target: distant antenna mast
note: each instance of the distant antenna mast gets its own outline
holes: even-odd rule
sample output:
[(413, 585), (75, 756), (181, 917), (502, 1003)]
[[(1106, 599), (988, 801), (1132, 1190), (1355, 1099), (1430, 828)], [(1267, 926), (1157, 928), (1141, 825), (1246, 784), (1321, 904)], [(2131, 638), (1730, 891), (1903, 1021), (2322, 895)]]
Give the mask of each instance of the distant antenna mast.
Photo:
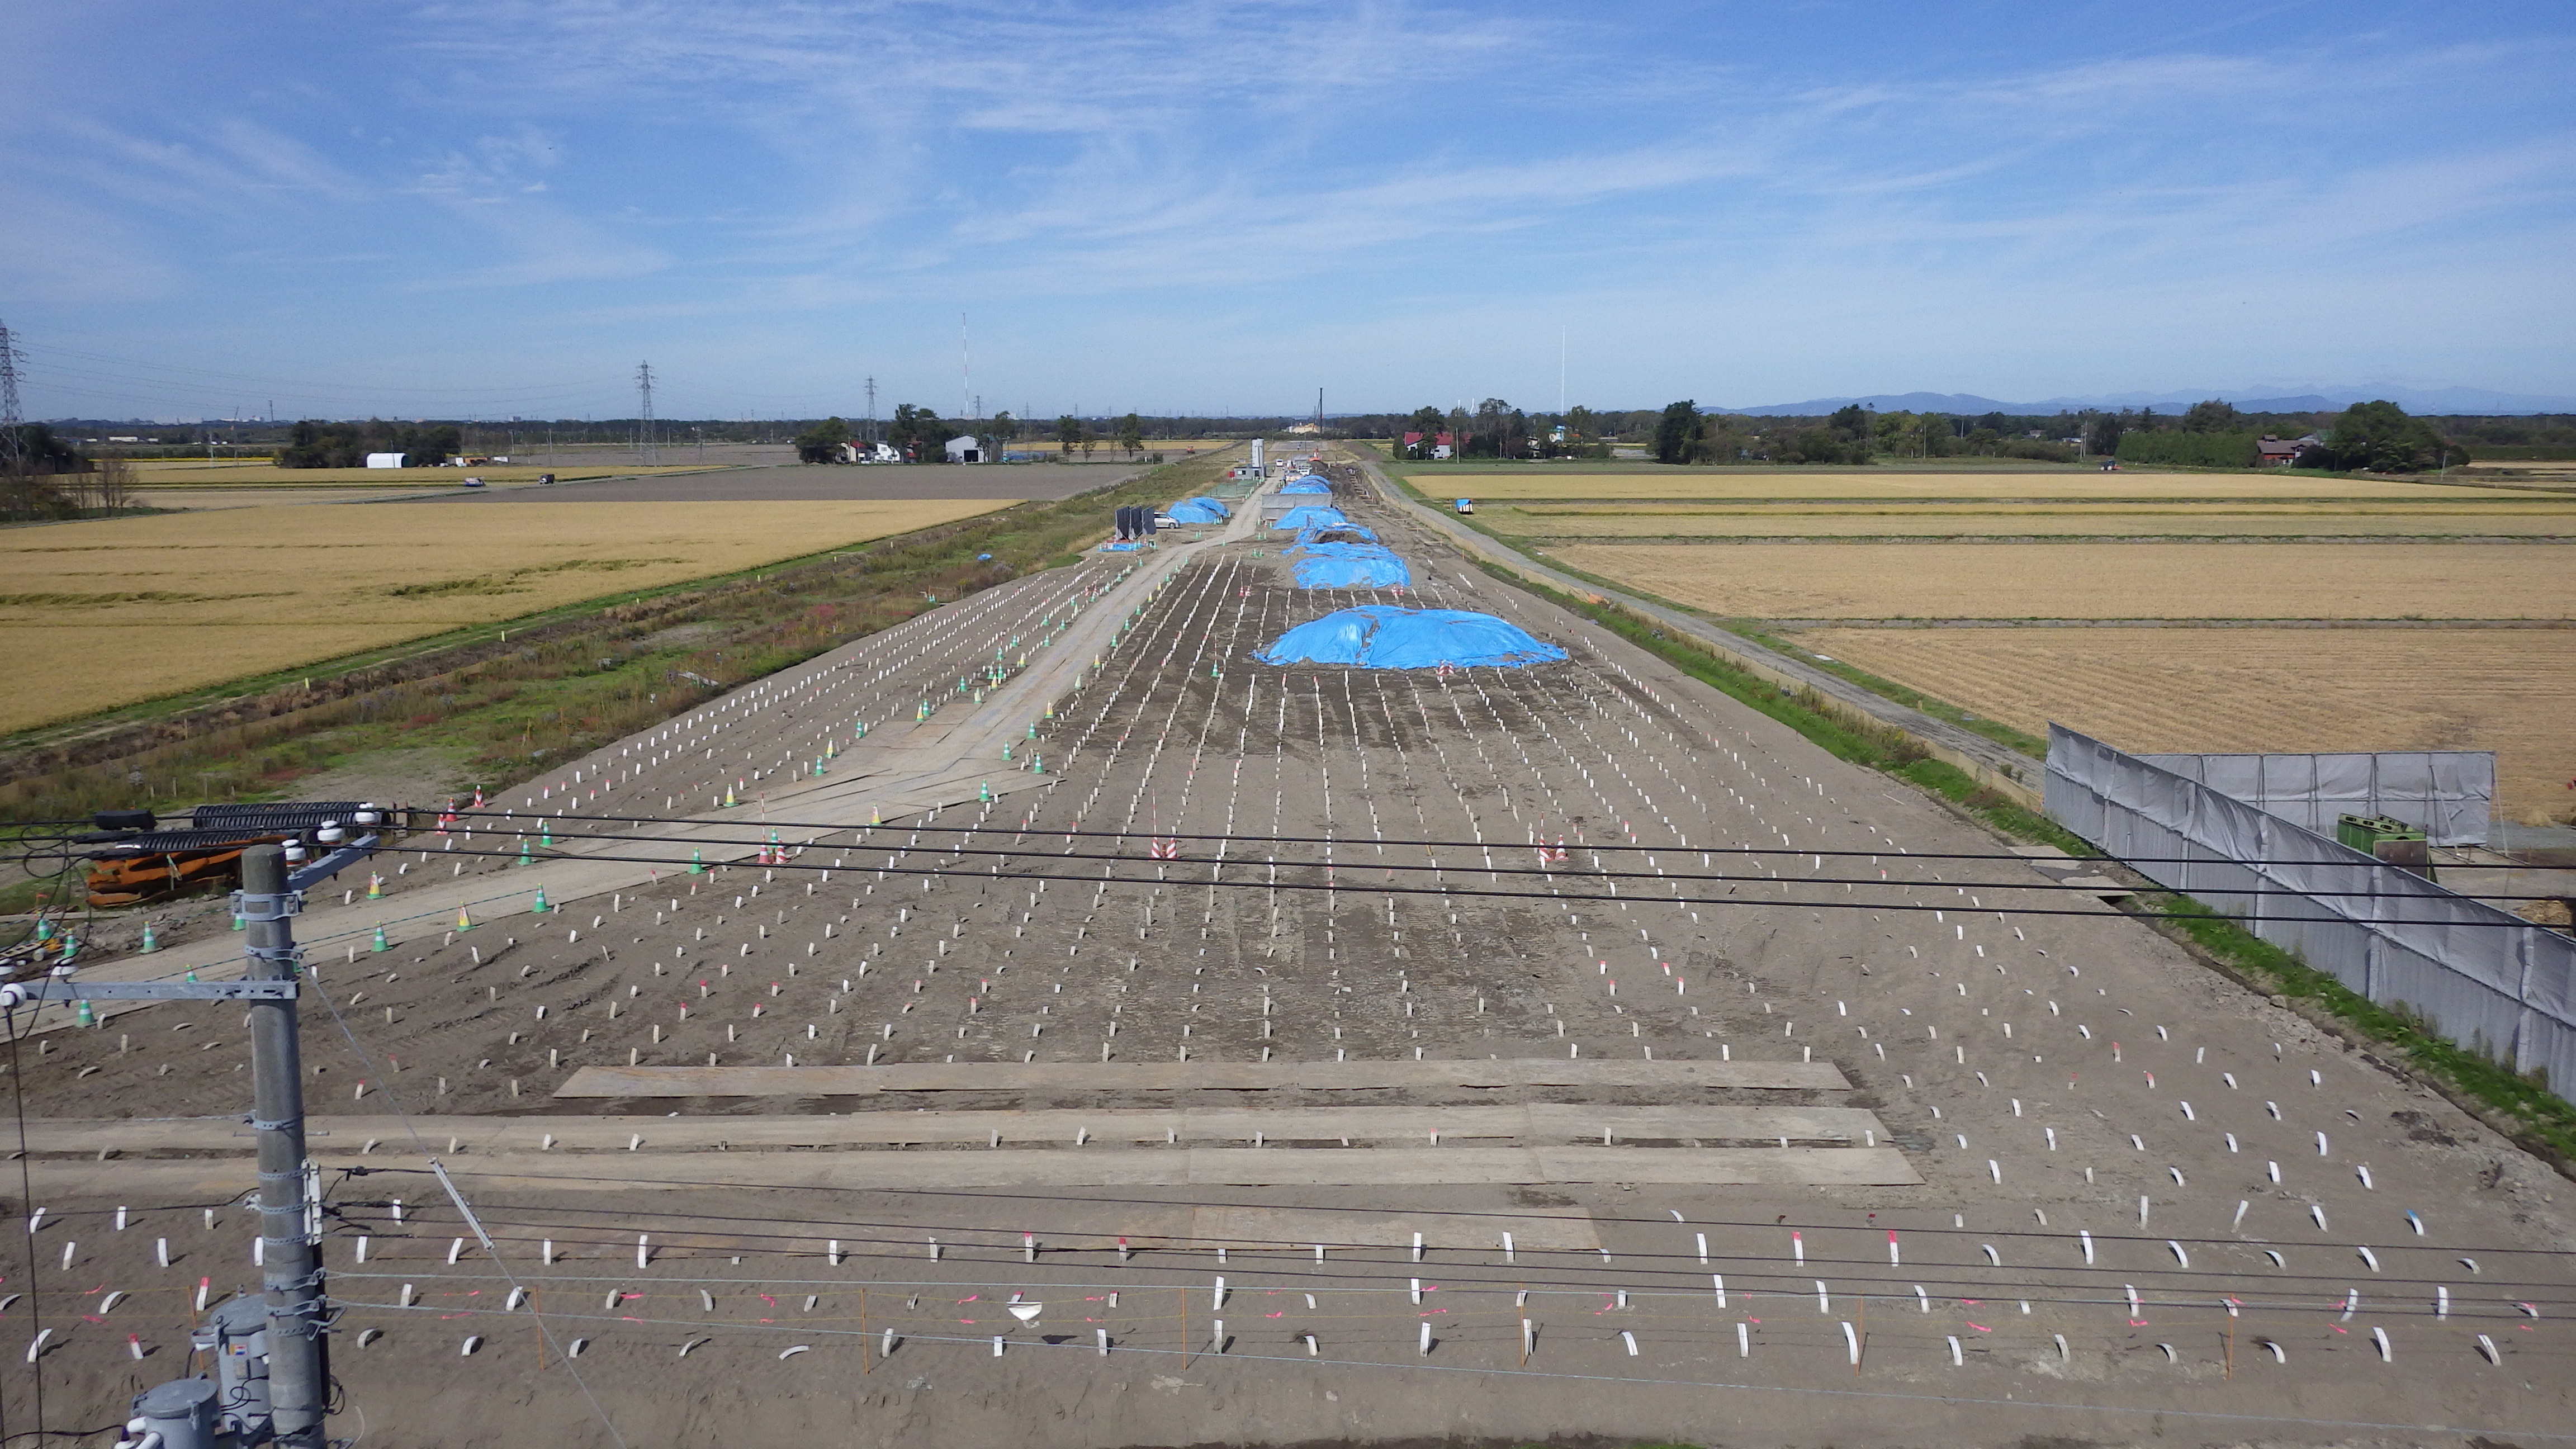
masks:
[(1319, 386), (1313, 422), (1318, 435), (1322, 432), (1324, 415), (1324, 390)]
[(877, 430), (877, 384), (872, 375), (865, 380), (865, 391), (867, 399), (867, 431), (868, 439), (872, 444), (880, 440)]
[(648, 361), (639, 364), (636, 378), (640, 396), (640, 412), (638, 436), (639, 457), (645, 465), (658, 463), (652, 395), (653, 382), (652, 371)]
[(0, 323), (0, 473), (15, 476), (25, 471), (25, 453), (19, 383), (20, 369), (25, 360), (7, 326)]

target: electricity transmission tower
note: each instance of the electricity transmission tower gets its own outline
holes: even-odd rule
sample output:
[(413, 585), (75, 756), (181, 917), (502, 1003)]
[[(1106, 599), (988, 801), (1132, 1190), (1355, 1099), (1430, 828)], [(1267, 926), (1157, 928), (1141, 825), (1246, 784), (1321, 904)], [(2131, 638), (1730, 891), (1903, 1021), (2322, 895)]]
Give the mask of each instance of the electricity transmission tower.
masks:
[(25, 360), (7, 326), (0, 322), (0, 475), (15, 477), (26, 471), (25, 440), (20, 430), (22, 422), (19, 371)]
[(652, 395), (653, 382), (651, 366), (648, 361), (640, 363), (636, 375), (640, 396), (640, 413), (638, 431), (638, 449), (640, 461), (647, 466), (658, 463)]
[(865, 387), (867, 402), (867, 434), (871, 444), (882, 440), (877, 429), (877, 383), (873, 376), (866, 378)]

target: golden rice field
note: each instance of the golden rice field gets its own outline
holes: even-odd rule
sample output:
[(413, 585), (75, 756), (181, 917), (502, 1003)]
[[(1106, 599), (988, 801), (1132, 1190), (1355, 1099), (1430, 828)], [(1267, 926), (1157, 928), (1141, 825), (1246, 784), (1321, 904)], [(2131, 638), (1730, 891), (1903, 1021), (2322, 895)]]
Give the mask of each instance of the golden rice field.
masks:
[(1546, 550), (1548, 560), (1720, 615), (1776, 619), (1883, 618), (2060, 619), (2576, 619), (2576, 544), (2179, 543), (1581, 544)]
[(529, 502), (497, 512), (428, 502), (336, 507), (264, 507), (71, 523), (0, 531), (0, 667), (14, 687), (0, 697), (0, 733), (466, 627), (495, 623), (576, 602), (692, 580), (937, 525), (1011, 506), (1010, 500), (670, 503), (639, 507)]
[(2155, 536), (2340, 537), (2576, 537), (2576, 500), (2475, 506), (2404, 504), (2246, 504), (2220, 501), (2163, 505), (2105, 504), (1750, 504), (1738, 506), (1638, 504), (1613, 509), (1595, 503), (1496, 505), (1479, 510), (1483, 525), (1505, 536), (1562, 539), (1598, 538)]
[(1725, 500), (1813, 499), (2055, 499), (2077, 501), (2245, 500), (2405, 500), (2437, 503), (2472, 500), (2531, 501), (2530, 491), (2376, 479), (2283, 477), (2249, 474), (1898, 471), (1894, 469), (1808, 470), (1661, 469), (1635, 473), (1585, 473), (1534, 468), (1496, 473), (1411, 473), (1406, 480), (1427, 497), (1493, 499), (1692, 499)]
[[(229, 509), (284, 504), (321, 504), (362, 501), (410, 495), (431, 496), (454, 491), (454, 479), (439, 485), (393, 488), (341, 484), (306, 487), (247, 485), (188, 485), (173, 487), (146, 486), (135, 490), (132, 499), (143, 507), (174, 510)], [(495, 482), (489, 491), (500, 493), (539, 486), (532, 483)]]
[(461, 486), (464, 477), (481, 477), (488, 483), (532, 482), (542, 474), (553, 473), (560, 482), (602, 477), (708, 471), (703, 465), (643, 466), (603, 463), (477, 465), (473, 467), (382, 469), (352, 468), (284, 469), (263, 460), (187, 460), (147, 459), (133, 461), (137, 486), (151, 488), (226, 488), (250, 485), (269, 487), (347, 488), (353, 485), (414, 490)]
[(2576, 654), (2565, 631), (2510, 629), (2005, 627), (1896, 629), (1824, 628), (1798, 631), (1799, 644), (2036, 735), (2053, 720), (2129, 750), (2146, 752), (2321, 751), (2439, 748), (2496, 750), (2500, 809), (2530, 824), (2576, 812)]

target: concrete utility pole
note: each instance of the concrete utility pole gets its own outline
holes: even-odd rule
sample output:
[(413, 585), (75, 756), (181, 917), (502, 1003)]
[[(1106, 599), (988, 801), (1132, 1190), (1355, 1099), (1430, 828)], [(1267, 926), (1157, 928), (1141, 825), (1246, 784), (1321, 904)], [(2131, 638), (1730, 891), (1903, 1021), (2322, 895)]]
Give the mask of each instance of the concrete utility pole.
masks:
[[(294, 998), (251, 1000), (255, 1130), (258, 1150), (263, 1279), (269, 1318), (269, 1380), (275, 1443), (300, 1449), (323, 1449), (327, 1372), (321, 1332), (324, 1276), (318, 1257), (308, 1176), (297, 1003)], [(289, 893), (282, 848), (259, 844), (243, 852), (243, 902), (248, 938), (246, 980), (285, 981), (299, 974), (290, 920), (301, 898)]]
[(213, 1310), (191, 1336), (196, 1348), (213, 1351), (216, 1377), (195, 1376), (165, 1382), (136, 1397), (135, 1412), (168, 1449), (216, 1449), (217, 1444), (270, 1442), (296, 1449), (326, 1449), (325, 1412), (329, 1374), (323, 1338), (326, 1302), (319, 1253), (319, 1179), (306, 1154), (296, 999), (301, 974), (290, 922), (301, 905), (301, 889), (371, 854), (381, 838), (373, 828), (290, 877), (280, 845), (256, 845), (242, 853), (243, 889), (234, 898), (246, 928), (246, 970), (240, 981), (83, 982), (68, 962), (40, 978), (0, 984), (0, 1010), (98, 1000), (216, 1000), (245, 1002), (250, 1011), (259, 1197), (263, 1297), (241, 1296)]

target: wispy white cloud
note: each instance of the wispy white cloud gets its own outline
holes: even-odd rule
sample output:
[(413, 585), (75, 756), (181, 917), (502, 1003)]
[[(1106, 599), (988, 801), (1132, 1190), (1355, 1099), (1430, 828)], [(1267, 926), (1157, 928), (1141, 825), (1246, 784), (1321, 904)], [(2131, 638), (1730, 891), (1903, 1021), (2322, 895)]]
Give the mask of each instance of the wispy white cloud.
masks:
[[(1164, 320), (1227, 350), (1316, 305), (1441, 322), (1439, 343), (1468, 359), (1509, 355), (1533, 303), (1630, 319), (1638, 369), (1683, 367), (1705, 336), (1775, 328), (1763, 351), (1915, 369), (2019, 348), (2034, 369), (2077, 365), (2030, 326), (2033, 313), (2141, 316), (2163, 366), (2258, 348), (2228, 374), (2308, 371), (2288, 340), (2231, 341), (2219, 309), (2343, 287), (2416, 312), (2510, 313), (2505, 288), (2561, 298), (2522, 261), (2567, 250), (2576, 128), (2547, 102), (2571, 49), (2567, 24), (2425, 25), (2389, 0), (2327, 27), (2313, 7), (2186, 5), (2151, 35), (2100, 39), (2002, 5), (1977, 16), (1821, 3), (1794, 12), (1346, 0), (1153, 0), (1131, 5), (908, 0), (439, 0), (355, 13), (285, 61), (210, 29), (187, 37), (112, 110), (0, 96), (0, 199), (39, 194), (104, 238), (97, 269), (161, 299), (222, 288), (288, 311), (326, 293), (342, 315), (473, 338), (599, 338), (621, 356), (649, 337), (743, 359), (786, 391), (969, 305), (1069, 340), (1111, 315)], [(79, 296), (80, 249), (11, 238), (55, 297)], [(1399, 326), (1373, 366), (1458, 365)], [(2494, 367), (2568, 374), (2509, 324)], [(1067, 376), (1191, 366), (1152, 355), (1057, 365)], [(1967, 385), (1937, 376), (1879, 376), (1815, 390)], [(180, 64), (238, 71), (174, 85)]]

